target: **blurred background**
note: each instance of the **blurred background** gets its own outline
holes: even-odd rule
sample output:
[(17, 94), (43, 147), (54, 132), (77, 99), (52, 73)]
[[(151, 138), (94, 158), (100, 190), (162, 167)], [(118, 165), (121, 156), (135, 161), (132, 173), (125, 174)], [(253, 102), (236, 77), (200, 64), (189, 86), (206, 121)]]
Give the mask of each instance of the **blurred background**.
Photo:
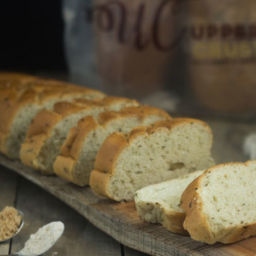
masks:
[(28, 0), (24, 0), (20, 1), (16, 0), (10, 1), (2, 1), (0, 12), (1, 45), (0, 50), (0, 68), (3, 70), (12, 70), (25, 72), (56, 71), (60, 71), (67, 72), (67, 67), (64, 54), (63, 36), (64, 32), (64, 26), (61, 9), (61, 0), (49, 1), (51, 0), (40, 0), (36, 1)]
[(111, 94), (138, 98), (143, 102), (162, 107), (171, 112), (195, 116), (219, 117), (234, 120), (252, 120), (255, 115), (256, 99), (256, 79), (254, 73), (256, 65), (256, 16), (253, 11), (256, 4), (254, 0), (225, 0), (216, 6), (215, 0), (160, 0), (156, 1), (140, 0), (60, 0), (14, 1), (3, 1), (1, 6), (0, 25), (1, 31), (0, 70), (17, 71), (57, 78), (99, 89)]

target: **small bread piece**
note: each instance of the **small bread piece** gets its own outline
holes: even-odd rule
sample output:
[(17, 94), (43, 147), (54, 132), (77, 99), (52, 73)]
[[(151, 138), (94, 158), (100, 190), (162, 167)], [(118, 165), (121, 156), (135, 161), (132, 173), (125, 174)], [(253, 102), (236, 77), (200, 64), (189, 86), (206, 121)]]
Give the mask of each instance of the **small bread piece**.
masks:
[(70, 129), (77, 124), (78, 120), (87, 116), (92, 116), (96, 117), (98, 114), (107, 110), (119, 109), (126, 105), (127, 106), (138, 105), (138, 101), (131, 100), (126, 98), (108, 97), (100, 101), (98, 100), (93, 101), (85, 100), (78, 100), (72, 103), (64, 102), (55, 104), (53, 111), (47, 110), (43, 110), (37, 114), (29, 128), (25, 141), (21, 147), (20, 156), (21, 160), (24, 164), (32, 167), (37, 170), (39, 170), (44, 174), (53, 174), (53, 164), (57, 156), (60, 152), (60, 149)]
[(190, 184), (184, 192), (182, 196), (181, 206), (184, 210), (186, 215), (184, 227), (189, 233), (192, 239), (204, 242), (209, 244), (213, 244), (217, 242), (226, 243), (231, 243), (256, 235), (256, 200), (255, 196), (256, 180), (256, 161), (249, 161), (245, 163), (238, 163), (220, 164), (209, 169)]
[(185, 118), (175, 118), (169, 121), (162, 121), (155, 124), (150, 127), (134, 129), (130, 134), (114, 133), (107, 138), (104, 142), (96, 157), (95, 168), (90, 177), (90, 185), (95, 193), (118, 201), (127, 200), (132, 200), (136, 191), (143, 187), (183, 175), (196, 170), (206, 169), (214, 164), (213, 160), (211, 156), (212, 136), (211, 130), (207, 124), (200, 120)]
[(116, 131), (123, 132), (129, 132), (135, 127), (148, 125), (161, 120), (168, 120), (172, 118), (164, 111), (160, 109), (147, 106), (140, 106), (138, 107), (131, 107), (125, 108), (119, 112), (107, 112), (101, 113), (97, 119), (90, 117), (80, 120), (77, 126), (70, 130), (69, 136), (67, 138), (65, 143), (62, 148), (61, 153), (57, 158), (54, 165), (54, 170), (57, 175), (67, 180), (80, 186), (89, 185), (89, 178), (90, 174), (93, 169), (96, 156), (102, 144), (107, 137), (107, 136)]
[(91, 99), (104, 97), (103, 93), (97, 91), (76, 86), (52, 80), (43, 80), (38, 80), (26, 82), (16, 80), (0, 83), (0, 113), (1, 111), (0, 120), (0, 151), (11, 158), (18, 158), (21, 143), (24, 141), (27, 130), (34, 116), (42, 109), (51, 109), (55, 103), (65, 100), (66, 101), (71, 101), (76, 98), (84, 98)]
[(143, 220), (148, 222), (155, 223), (160, 223), (167, 229), (175, 233), (187, 234), (183, 227), (183, 223), (185, 218), (185, 213), (180, 207), (180, 202), (181, 196), (187, 186), (196, 178), (204, 172), (202, 171), (196, 171), (181, 177), (156, 184), (145, 187), (136, 192), (135, 197), (135, 203), (138, 214)]

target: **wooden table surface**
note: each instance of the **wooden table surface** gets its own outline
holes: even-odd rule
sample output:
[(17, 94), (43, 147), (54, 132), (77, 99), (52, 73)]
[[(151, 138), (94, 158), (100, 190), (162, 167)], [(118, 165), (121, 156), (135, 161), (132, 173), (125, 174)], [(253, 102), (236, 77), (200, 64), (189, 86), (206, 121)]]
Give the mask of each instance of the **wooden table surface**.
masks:
[[(11, 205), (23, 211), (25, 216), (25, 224), (20, 234), (13, 239), (10, 243), (0, 244), (0, 255), (8, 255), (21, 249), (30, 234), (35, 232), (40, 227), (52, 221), (59, 220), (65, 222), (65, 231), (62, 237), (57, 243), (46, 255), (74, 256), (85, 255), (89, 256), (100, 255), (140, 256), (147, 255), (142, 253), (132, 250), (122, 245), (90, 224), (87, 220), (56, 198), (43, 190), (10, 170), (0, 166), (0, 209), (7, 205)], [(207, 120), (213, 128), (215, 140), (213, 153), (217, 162), (232, 161), (243, 161), (247, 159), (242, 152), (242, 143), (244, 138), (249, 132), (256, 131), (256, 124), (230, 123), (223, 121), (211, 121)]]
[(7, 255), (15, 252), (21, 249), (31, 233), (36, 232), (38, 228), (52, 221), (61, 220), (65, 225), (65, 231), (63, 235), (53, 248), (44, 255), (51, 256), (103, 256), (143, 256), (147, 255), (128, 248), (122, 245), (96, 228), (72, 209), (56, 198), (35, 185), (10, 170), (0, 166), (0, 209), (7, 205), (11, 205), (23, 211), (25, 216), (25, 224), (20, 234), (15, 237), (12, 241), (8, 243), (0, 244), (0, 255)]

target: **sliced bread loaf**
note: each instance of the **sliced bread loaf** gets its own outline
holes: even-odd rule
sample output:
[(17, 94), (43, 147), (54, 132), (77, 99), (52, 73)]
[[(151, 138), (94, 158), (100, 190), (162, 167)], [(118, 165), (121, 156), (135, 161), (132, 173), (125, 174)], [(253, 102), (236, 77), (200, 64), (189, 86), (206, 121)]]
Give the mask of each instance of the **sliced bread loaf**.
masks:
[(212, 133), (207, 124), (199, 120), (183, 118), (176, 118), (169, 121), (165, 121), (159, 122), (150, 127), (134, 129), (130, 134), (116, 133), (111, 134), (104, 142), (97, 155), (95, 164), (95, 168), (92, 172), (90, 178), (90, 185), (95, 193), (111, 198), (117, 201), (126, 200), (132, 200), (136, 191), (143, 187), (183, 175), (196, 170), (205, 169), (213, 165), (213, 160), (211, 156), (212, 137)]
[(105, 112), (100, 114), (98, 118), (88, 117), (81, 120), (76, 127), (71, 130), (63, 147), (61, 153), (57, 158), (54, 165), (54, 170), (57, 175), (69, 181), (81, 186), (89, 184), (89, 177), (94, 165), (95, 159), (99, 149), (107, 136), (116, 131), (125, 132), (129, 132), (134, 128), (140, 126), (148, 125), (161, 120), (167, 120), (172, 118), (164, 111), (156, 108), (145, 106), (141, 106), (139, 107), (132, 107), (126, 108), (118, 112)]
[(180, 207), (180, 202), (181, 196), (187, 186), (196, 178), (204, 172), (202, 171), (196, 171), (181, 177), (156, 184), (145, 187), (136, 192), (135, 197), (135, 203), (138, 214), (141, 218), (147, 222), (156, 223), (160, 223), (166, 228), (171, 231), (176, 233), (187, 234), (183, 227), (183, 223), (185, 218), (185, 213)]
[(11, 158), (18, 158), (21, 143), (24, 141), (27, 130), (34, 116), (42, 109), (51, 109), (55, 103), (65, 100), (67, 101), (71, 101), (75, 98), (86, 98), (90, 99), (97, 98), (101, 98), (105, 95), (100, 92), (93, 90), (70, 85), (68, 84), (55, 81), (51, 81), (43, 82), (43, 80), (38, 80), (21, 85), (19, 89), (15, 88), (14, 84), (11, 86), (5, 83), (5, 86), (0, 87), (0, 110), (1, 114), (0, 119), (0, 151)]
[(256, 181), (256, 161), (249, 161), (245, 163), (234, 163), (218, 165), (209, 169), (190, 184), (183, 194), (181, 206), (184, 210), (186, 215), (184, 227), (189, 233), (192, 238), (206, 243), (211, 244), (218, 242), (227, 243), (232, 243), (246, 238), (251, 236), (256, 235), (256, 199), (255, 195)]
[(77, 124), (78, 120), (86, 116), (92, 116), (96, 117), (98, 114), (107, 110), (122, 108), (123, 106), (138, 105), (137, 101), (123, 98), (110, 97), (110, 99), (106, 98), (100, 101), (79, 100), (79, 104), (75, 103), (70, 103), (64, 102), (55, 104), (54, 110), (43, 110), (37, 114), (28, 130), (28, 132), (24, 143), (22, 144), (20, 154), (21, 161), (26, 165), (30, 166), (40, 171), (45, 174), (53, 174), (53, 169), (52, 167), (56, 157), (60, 153), (60, 149), (70, 129)]

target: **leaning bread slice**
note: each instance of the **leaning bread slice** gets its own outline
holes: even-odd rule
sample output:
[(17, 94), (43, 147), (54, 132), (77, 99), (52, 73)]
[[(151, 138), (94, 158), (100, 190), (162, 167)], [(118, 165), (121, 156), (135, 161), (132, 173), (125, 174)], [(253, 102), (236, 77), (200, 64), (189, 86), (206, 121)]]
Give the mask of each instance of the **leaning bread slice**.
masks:
[(148, 128), (139, 128), (134, 130), (128, 135), (121, 133), (115, 133), (109, 136), (104, 142), (96, 157), (95, 168), (90, 177), (90, 185), (96, 194), (108, 197), (117, 201), (126, 200), (132, 200), (136, 191), (143, 187), (183, 175), (190, 172), (197, 170), (205, 169), (213, 165), (213, 160), (211, 156), (212, 137), (212, 133), (207, 124), (200, 120), (183, 118), (175, 118), (171, 120), (159, 122)]
[(232, 243), (246, 238), (251, 236), (256, 235), (256, 199), (255, 195), (256, 181), (256, 161), (249, 161), (245, 163), (231, 163), (218, 165), (209, 169), (190, 184), (183, 194), (181, 206), (184, 210), (186, 215), (184, 227), (189, 233), (192, 238), (209, 244), (213, 244), (217, 242), (226, 243)]
[(101, 98), (105, 95), (100, 92), (76, 86), (72, 86), (68, 84), (55, 81), (42, 82), (42, 80), (37, 80), (34, 82), (29, 82), (29, 85), (26, 84), (18, 89), (13, 86), (6, 86), (0, 89), (0, 113), (1, 111), (0, 120), (0, 151), (11, 158), (18, 158), (21, 143), (24, 141), (27, 130), (34, 116), (42, 109), (51, 109), (55, 103), (65, 100), (66, 101), (71, 101), (76, 98), (86, 98), (88, 99)]
[(101, 113), (97, 119), (90, 117), (81, 120), (76, 127), (71, 130), (63, 147), (61, 153), (57, 158), (54, 165), (54, 170), (57, 175), (71, 182), (81, 186), (88, 185), (89, 183), (89, 177), (94, 165), (96, 155), (107, 136), (116, 131), (125, 132), (129, 132), (134, 128), (140, 126), (148, 125), (161, 120), (167, 120), (172, 118), (164, 111), (156, 108), (145, 106), (141, 106), (139, 107), (132, 107), (126, 108), (118, 112), (107, 112)]
[(186, 187), (196, 178), (204, 172), (202, 171), (196, 171), (178, 178), (155, 184), (145, 187), (137, 191), (135, 195), (135, 203), (138, 214), (141, 218), (147, 222), (154, 223), (161, 223), (164, 227), (173, 232), (178, 233), (184, 234), (188, 233), (183, 229), (183, 224), (185, 217), (185, 213), (180, 207), (180, 202), (181, 196)]
[(75, 103), (70, 103), (64, 102), (55, 104), (54, 110), (42, 110), (34, 119), (30, 126), (24, 143), (22, 144), (20, 154), (21, 161), (26, 165), (30, 166), (40, 171), (45, 174), (53, 174), (53, 164), (57, 155), (60, 153), (60, 149), (70, 129), (77, 124), (78, 120), (86, 116), (92, 116), (96, 117), (98, 114), (107, 110), (122, 108), (124, 106), (138, 105), (138, 102), (130, 99), (113, 97), (107, 97), (100, 101), (79, 100), (79, 104)]

